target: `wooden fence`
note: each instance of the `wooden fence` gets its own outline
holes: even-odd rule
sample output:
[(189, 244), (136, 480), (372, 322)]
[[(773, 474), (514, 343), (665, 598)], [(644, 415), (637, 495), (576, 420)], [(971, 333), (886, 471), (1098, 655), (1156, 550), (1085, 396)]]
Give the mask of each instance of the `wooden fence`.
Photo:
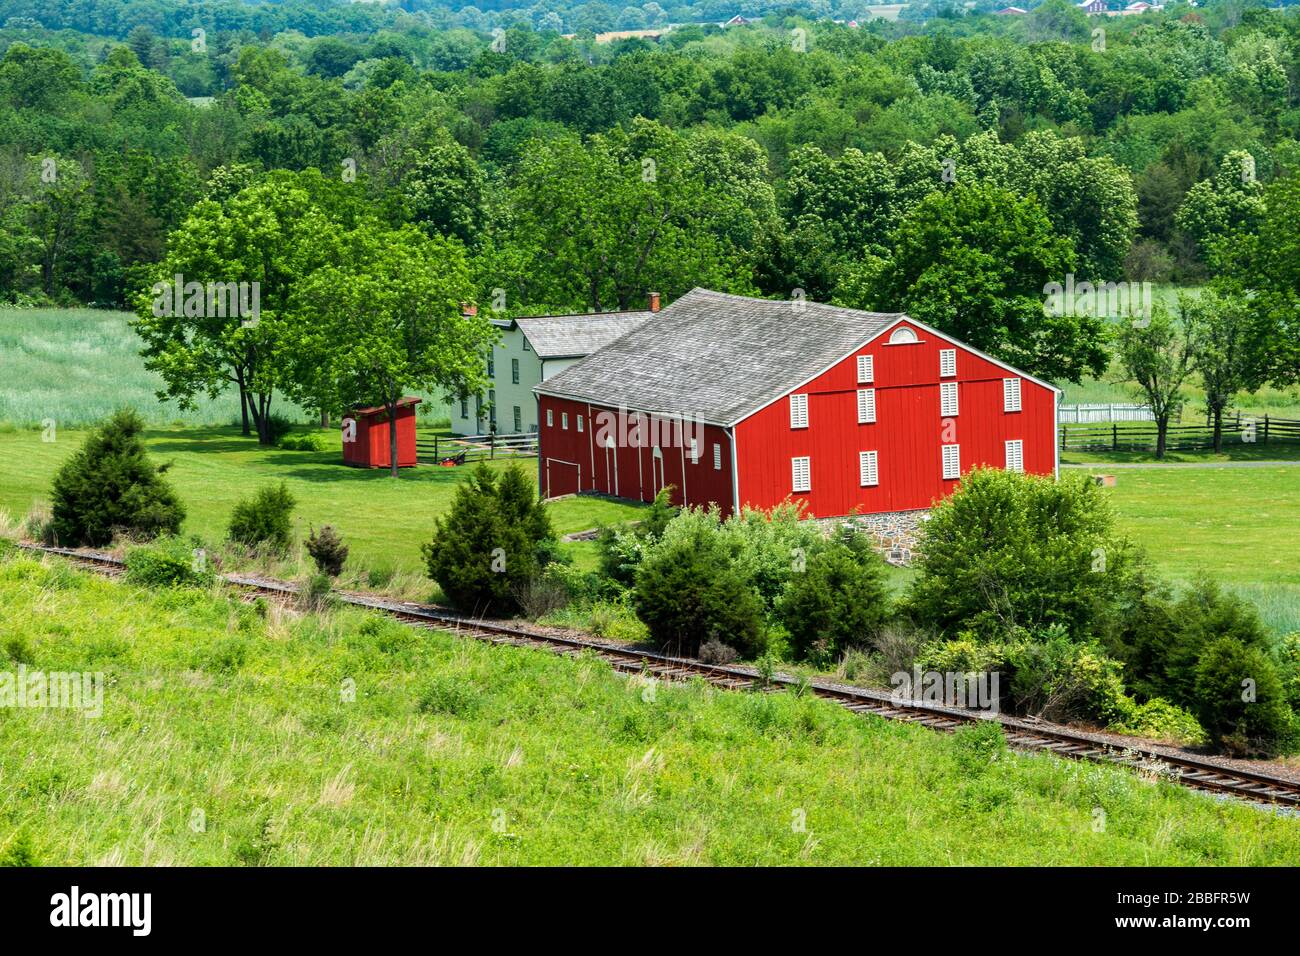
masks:
[(538, 452), (538, 432), (511, 434), (490, 433), (486, 435), (417, 437), (417, 461), (426, 464), (439, 464), (445, 461), (464, 463), (500, 458), (535, 457)]
[[(1102, 423), (1061, 423), (1058, 427), (1060, 448), (1064, 451), (1155, 451), (1157, 430), (1153, 421), (1102, 422)], [(1249, 444), (1264, 445), (1272, 443), (1300, 442), (1300, 420), (1267, 416), (1248, 416), (1238, 415), (1233, 418), (1224, 418), (1222, 438), (1224, 446)], [(1166, 448), (1172, 451), (1208, 450), (1213, 448), (1213, 424), (1185, 424), (1172, 422), (1168, 425)]]
[(1154, 419), (1149, 406), (1140, 404), (1103, 403), (1088, 403), (1084, 404), (1062, 405), (1058, 406), (1058, 423), (1081, 423), (1127, 421), (1150, 421)]

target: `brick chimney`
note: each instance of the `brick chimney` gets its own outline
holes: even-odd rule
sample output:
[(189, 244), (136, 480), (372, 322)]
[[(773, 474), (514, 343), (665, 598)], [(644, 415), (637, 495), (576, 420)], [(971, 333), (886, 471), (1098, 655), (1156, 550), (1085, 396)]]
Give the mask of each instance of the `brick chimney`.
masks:
[(477, 315), (478, 310), (476, 304), (470, 303), (462, 303), (462, 313), (464, 317), (473, 317)]
[(660, 292), (651, 292), (649, 295), (649, 311), (656, 314), (660, 309)]

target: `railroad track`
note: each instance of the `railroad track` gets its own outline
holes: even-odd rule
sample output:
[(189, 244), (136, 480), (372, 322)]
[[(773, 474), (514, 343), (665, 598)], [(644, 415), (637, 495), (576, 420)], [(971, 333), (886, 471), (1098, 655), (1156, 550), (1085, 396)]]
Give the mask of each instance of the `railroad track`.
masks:
[[(952, 731), (980, 720), (995, 720), (1001, 724), (1009, 745), (1019, 750), (1047, 752), (1068, 758), (1119, 764), (1164, 776), (1187, 787), (1237, 797), (1254, 803), (1300, 808), (1300, 782), (1138, 745), (1119, 746), (1055, 725), (1045, 725), (1013, 717), (975, 712), (923, 702), (898, 699), (885, 692), (776, 675), (766, 678), (753, 668), (733, 665), (718, 665), (525, 627), (516, 623), (470, 618), (437, 606), (397, 602), (360, 594), (336, 591), (334, 596), (343, 603), (380, 612), (416, 627), (446, 631), (494, 643), (542, 649), (568, 656), (590, 654), (607, 662), (618, 672), (670, 681), (701, 679), (728, 690), (800, 689), (834, 702), (852, 712), (918, 724), (939, 731)], [(102, 574), (119, 578), (125, 573), (124, 562), (107, 553), (23, 544), (19, 546), (34, 552), (57, 555)], [(263, 595), (287, 602), (297, 599), (298, 588), (293, 585), (234, 573), (221, 575), (222, 581), (251, 595)]]

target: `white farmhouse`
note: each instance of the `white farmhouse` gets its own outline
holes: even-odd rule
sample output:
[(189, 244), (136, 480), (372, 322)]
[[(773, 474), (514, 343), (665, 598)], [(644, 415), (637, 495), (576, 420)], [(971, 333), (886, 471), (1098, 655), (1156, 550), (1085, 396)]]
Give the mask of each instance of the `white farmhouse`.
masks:
[(647, 310), (533, 316), (491, 320), (501, 331), (501, 336), (487, 356), (487, 374), (490, 384), (486, 393), (451, 399), (449, 410), (451, 430), (459, 435), (482, 435), (494, 430), (499, 434), (517, 434), (538, 431), (537, 406), (534, 387), (641, 325), (659, 311), (660, 294), (651, 293)]

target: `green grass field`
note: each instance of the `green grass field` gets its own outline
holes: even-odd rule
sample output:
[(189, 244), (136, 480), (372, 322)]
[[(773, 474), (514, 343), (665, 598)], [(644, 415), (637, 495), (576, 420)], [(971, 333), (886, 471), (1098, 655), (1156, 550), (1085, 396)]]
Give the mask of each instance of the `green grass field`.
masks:
[[(188, 511), (183, 531), (214, 543), (223, 539), (233, 505), (261, 484), (283, 479), (299, 502), (295, 515), (297, 539), (307, 535), (308, 527), (331, 523), (351, 546), (351, 558), (370, 568), (414, 572), (421, 571), (420, 545), (431, 538), (433, 519), (449, 505), (455, 486), (469, 474), (469, 467), (445, 468), (431, 465), (405, 470), (395, 482), (385, 470), (356, 469), (342, 465), (339, 435), (331, 433), (331, 451), (316, 453), (263, 448), (253, 439), (241, 437), (237, 429), (164, 427), (148, 431), (145, 443), (157, 461), (173, 463), (167, 474)], [(7, 510), (12, 519), (21, 519), (38, 499), (47, 498), (51, 480), (61, 462), (81, 445), (85, 432), (58, 430), (55, 442), (44, 442), (40, 430), (18, 430), (0, 434), (0, 510)], [(635, 517), (637, 505), (586, 497), (560, 500), (549, 509), (556, 532), (565, 534)], [(591, 546), (578, 543), (571, 547), (579, 556), (588, 556)], [(537, 460), (524, 458), (521, 465), (532, 474)]]
[(1036, 756), (1005, 755), (990, 765), (971, 766), (957, 739), (875, 718), (861, 719), (813, 697), (722, 692), (703, 685), (648, 687), (619, 677), (594, 657), (572, 659), (420, 631), (351, 608), (320, 617), (252, 607), (215, 592), (151, 592), (22, 556), (0, 561), (0, 669), (103, 672), (106, 682), (100, 718), (58, 709), (0, 708), (0, 860), (23, 845), (40, 864), (393, 865), (411, 864), (1290, 865), (1300, 856), (1300, 821), (1142, 779), (1130, 771)]

